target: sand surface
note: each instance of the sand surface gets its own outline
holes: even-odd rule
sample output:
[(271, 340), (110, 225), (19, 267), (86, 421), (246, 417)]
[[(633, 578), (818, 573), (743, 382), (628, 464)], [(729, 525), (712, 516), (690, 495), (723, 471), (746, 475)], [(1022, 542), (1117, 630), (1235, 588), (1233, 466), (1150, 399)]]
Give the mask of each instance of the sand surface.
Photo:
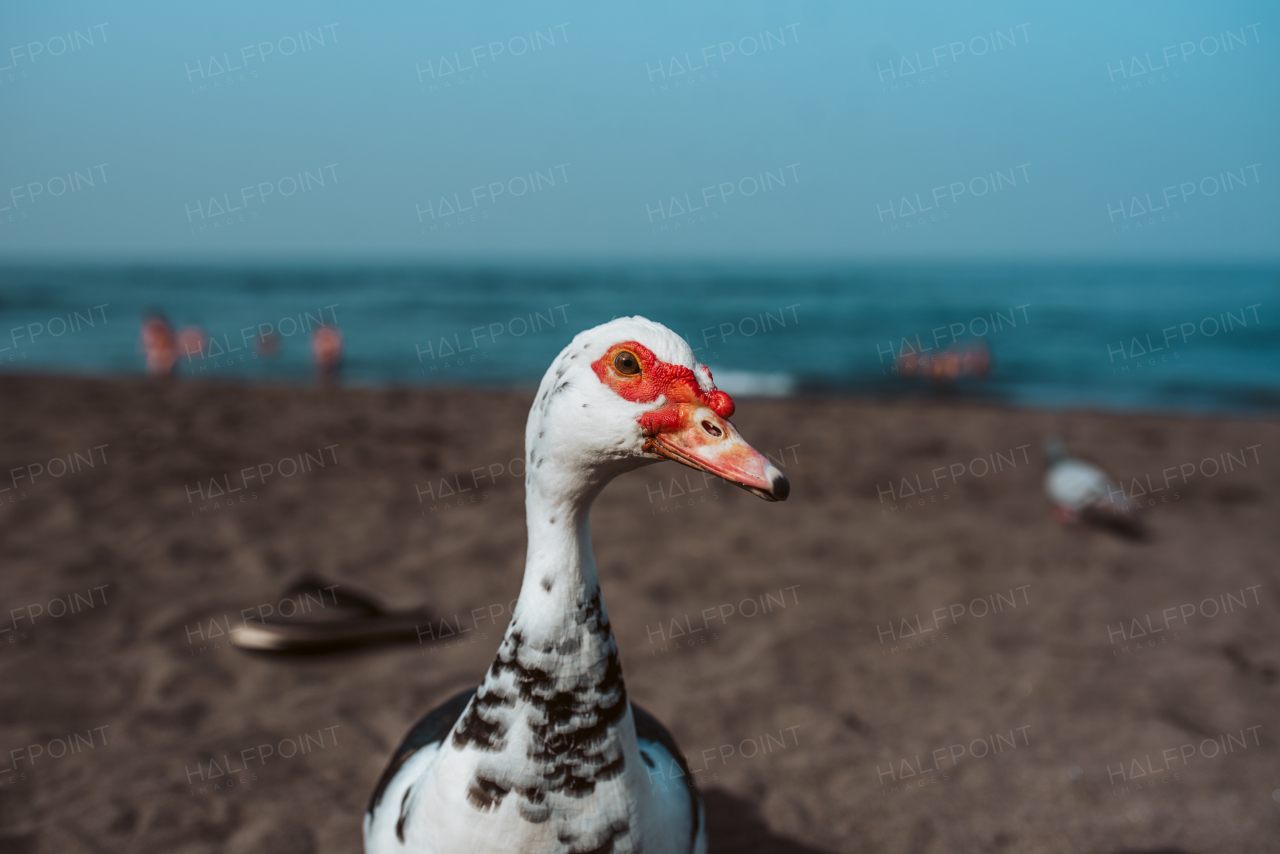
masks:
[[(1275, 852), (1280, 835), (1277, 577), (1280, 424), (1274, 421), (1021, 412), (949, 403), (885, 403), (832, 399), (741, 402), (735, 421), (747, 440), (785, 464), (793, 496), (775, 505), (667, 462), (611, 484), (593, 511), (594, 547), (631, 697), (663, 720), (684, 748), (707, 799), (713, 852)], [(358, 852), (362, 808), (390, 752), (423, 711), (478, 680), (495, 651), (524, 566), (522, 437), (529, 396), (497, 393), (253, 388), (5, 376), (0, 383), (0, 630), (0, 852)], [(254, 657), (228, 647), (220, 628), (281, 604), (281, 590), (308, 572), (378, 595), (394, 607), (427, 606), (457, 634), (396, 648), (306, 660)], [(1146, 545), (1057, 524), (1041, 488), (1041, 439), (1052, 431), (1118, 476), (1161, 487), (1146, 511), (1155, 537)], [(240, 492), (209, 498), (211, 478), (238, 486), (245, 468), (268, 475)]]

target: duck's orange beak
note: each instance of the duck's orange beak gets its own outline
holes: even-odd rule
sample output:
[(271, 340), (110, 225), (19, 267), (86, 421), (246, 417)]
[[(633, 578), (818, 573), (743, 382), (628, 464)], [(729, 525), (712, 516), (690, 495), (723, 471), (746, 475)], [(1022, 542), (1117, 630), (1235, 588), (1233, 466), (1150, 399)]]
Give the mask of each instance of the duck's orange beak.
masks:
[(781, 501), (789, 496), (789, 481), (767, 458), (744, 441), (730, 422), (707, 406), (687, 404), (670, 404), (642, 420), (645, 430), (647, 450), (729, 481), (766, 500)]

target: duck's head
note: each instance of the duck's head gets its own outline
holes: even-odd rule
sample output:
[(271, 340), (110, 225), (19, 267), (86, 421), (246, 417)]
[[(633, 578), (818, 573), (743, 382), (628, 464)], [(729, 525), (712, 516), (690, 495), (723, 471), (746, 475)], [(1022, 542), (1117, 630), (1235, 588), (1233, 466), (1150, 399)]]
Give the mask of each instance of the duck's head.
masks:
[[(598, 485), (625, 471), (669, 459), (722, 478), (772, 502), (787, 499), (790, 482), (765, 456), (746, 443), (729, 420), (736, 407), (727, 393), (716, 389), (710, 371), (698, 362), (688, 344), (670, 329), (641, 317), (620, 318), (578, 334), (552, 364), (542, 381), (525, 431), (531, 485), (549, 478), (581, 478)], [(553, 488), (571, 488), (570, 483), (547, 484)]]

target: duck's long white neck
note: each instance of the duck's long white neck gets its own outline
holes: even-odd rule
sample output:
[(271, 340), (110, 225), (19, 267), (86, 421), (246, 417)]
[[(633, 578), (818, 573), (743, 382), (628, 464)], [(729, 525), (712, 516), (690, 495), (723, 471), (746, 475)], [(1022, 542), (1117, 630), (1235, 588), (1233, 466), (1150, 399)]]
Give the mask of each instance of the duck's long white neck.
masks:
[[(492, 664), (451, 734), (449, 756), (456, 759), (451, 779), (467, 778), (467, 800), (480, 813), (499, 809), (510, 798), (521, 820), (516, 831), (529, 841), (521, 850), (615, 850), (638, 851), (643, 834), (655, 832), (642, 818), (652, 815), (652, 793), (646, 769), (654, 764), (641, 756), (637, 730), (622, 676), (617, 647), (600, 594), (590, 536), (589, 511), (596, 496), (612, 477), (635, 462), (545, 453), (531, 442), (527, 462), (526, 498), (529, 545), (521, 593), (510, 624)], [(576, 842), (572, 849), (557, 848), (555, 843)]]
[(537, 448), (530, 450), (526, 480), (526, 507), (528, 543), (525, 571), (519, 598), (508, 632), (519, 629), (526, 642), (543, 645), (551, 643), (561, 646), (581, 632), (585, 605), (599, 600), (599, 583), (592, 548), (589, 517), (592, 504), (604, 483), (593, 483), (586, 473), (574, 470), (562, 462), (539, 456)]
[(482, 759), (478, 775), (494, 782), (495, 790), (515, 788), (529, 795), (530, 821), (539, 821), (547, 806), (544, 797), (561, 791), (572, 799), (595, 791), (597, 786), (615, 778), (637, 757), (634, 729), (623, 725), (631, 719), (617, 649), (600, 594), (591, 547), (588, 514), (594, 498), (609, 479), (571, 461), (544, 455), (530, 442), (526, 487), (529, 545), (522, 590), (504, 640), (472, 703), (454, 728), (454, 748), (472, 747), (494, 760)]

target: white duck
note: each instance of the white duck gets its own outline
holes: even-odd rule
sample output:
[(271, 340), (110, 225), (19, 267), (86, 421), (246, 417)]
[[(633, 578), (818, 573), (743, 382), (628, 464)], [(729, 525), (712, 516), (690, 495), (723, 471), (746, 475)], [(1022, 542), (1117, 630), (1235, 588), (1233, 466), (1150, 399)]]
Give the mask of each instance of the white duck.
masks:
[(1045, 442), (1045, 452), (1049, 459), (1049, 466), (1044, 477), (1044, 488), (1054, 505), (1055, 518), (1065, 524), (1091, 523), (1131, 537), (1143, 538), (1146, 529), (1135, 515), (1133, 506), (1120, 487), (1116, 486), (1101, 469), (1088, 462), (1070, 456), (1063, 442), (1055, 437)]
[(722, 477), (770, 501), (786, 499), (789, 481), (762, 455), (745, 443), (728, 420), (735, 406), (679, 335), (642, 317), (618, 319), (579, 334), (551, 365), (542, 381), (526, 425), (526, 498), (528, 550), (520, 597), (498, 654), (477, 689), (459, 694), (421, 719), (397, 750), (372, 797), (363, 823), (366, 854), (537, 852), (643, 854), (706, 852), (706, 831), (702, 805), (681, 752), (661, 724), (627, 699), (617, 648), (598, 585), (588, 524), (592, 501), (616, 475), (668, 458)]

